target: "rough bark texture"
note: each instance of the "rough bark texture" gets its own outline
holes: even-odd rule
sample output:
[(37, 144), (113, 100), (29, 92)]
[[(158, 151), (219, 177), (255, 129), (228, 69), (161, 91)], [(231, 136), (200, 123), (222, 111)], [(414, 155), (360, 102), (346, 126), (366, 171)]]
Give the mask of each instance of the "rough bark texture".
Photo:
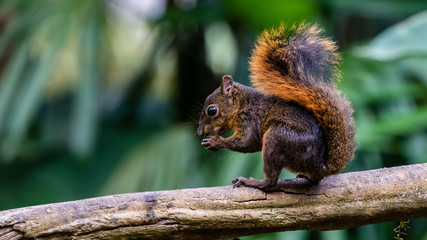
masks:
[(7, 239), (35, 238), (40, 239), (209, 239), (228, 238), (262, 233), (302, 229), (315, 230), (329, 230), (350, 228), (368, 224), (394, 220), (427, 217), (427, 163), (399, 167), (341, 174), (328, 177), (317, 184), (310, 184), (304, 179), (282, 180), (283, 192), (266, 193), (257, 189), (247, 188), (218, 187), (124, 194), (67, 202), (0, 211), (0, 240)]

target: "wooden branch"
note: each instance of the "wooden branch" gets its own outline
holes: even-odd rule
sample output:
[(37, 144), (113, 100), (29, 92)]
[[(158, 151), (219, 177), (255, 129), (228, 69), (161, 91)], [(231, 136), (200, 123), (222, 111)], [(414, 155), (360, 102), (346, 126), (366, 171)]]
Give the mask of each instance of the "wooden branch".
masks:
[(302, 229), (313, 230), (329, 230), (350, 228), (373, 223), (414, 218), (427, 217), (427, 163), (399, 167), (341, 174), (329, 177), (316, 184), (310, 184), (304, 179), (282, 180), (283, 192), (266, 193), (257, 189), (247, 188), (218, 187), (124, 194), (67, 202), (28, 207), (0, 212), (0, 240), (5, 239), (35, 238), (41, 239), (209, 239), (228, 238), (262, 233)]

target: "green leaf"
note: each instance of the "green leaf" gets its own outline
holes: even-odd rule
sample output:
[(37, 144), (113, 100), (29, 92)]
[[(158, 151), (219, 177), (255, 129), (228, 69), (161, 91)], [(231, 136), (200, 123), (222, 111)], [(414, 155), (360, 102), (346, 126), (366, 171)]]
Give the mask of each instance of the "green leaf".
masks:
[(82, 157), (86, 157), (91, 151), (93, 147), (95, 138), (99, 97), (99, 91), (100, 71), (98, 63), (99, 52), (97, 51), (100, 38), (95, 19), (92, 19), (86, 27), (83, 33), (80, 57), (81, 78), (79, 84), (76, 94), (73, 119), (71, 130), (70, 147), (73, 152)]
[(413, 16), (402, 22), (391, 27), (380, 34), (365, 47), (356, 48), (355, 52), (357, 56), (368, 58), (384, 61), (390, 61), (410, 56), (420, 56), (427, 57), (427, 46), (426, 42), (427, 36), (427, 11), (424, 11)]
[(24, 69), (24, 68), (28, 53), (28, 45), (24, 43), (19, 49), (7, 66), (5, 72), (2, 76), (0, 83), (0, 135), (4, 134), (4, 128), (6, 127), (6, 123), (8, 119), (7, 117), (9, 113), (9, 106), (11, 105), (11, 101), (13, 97), (13, 93), (16, 91), (18, 83)]
[(14, 158), (25, 135), (30, 122), (34, 115), (37, 109), (41, 104), (45, 87), (49, 79), (50, 74), (52, 71), (52, 66), (56, 58), (57, 52), (59, 47), (62, 42), (64, 36), (64, 32), (58, 31), (52, 41), (52, 42), (42, 54), (33, 74), (30, 75), (26, 85), (21, 89), (21, 93), (18, 97), (11, 114), (11, 120), (8, 129), (9, 127), (8, 137), (2, 145), (4, 157), (10, 160)]
[(271, 0), (267, 1), (249, 0), (226, 0), (224, 3), (229, 13), (234, 17), (239, 17), (257, 29), (260, 30), (277, 25), (284, 21), (289, 22), (306, 20), (315, 16), (318, 10), (315, 2), (306, 0), (295, 1), (289, 0)]
[(193, 133), (182, 127), (172, 127), (154, 135), (137, 144), (120, 162), (116, 170), (108, 180), (101, 191), (101, 195), (140, 191), (172, 189), (176, 188), (194, 186), (199, 185), (195, 181), (201, 178), (195, 165), (196, 157), (196, 146), (200, 148), (200, 144), (195, 144), (192, 137)]
[(405, 134), (422, 129), (427, 126), (427, 106), (424, 107), (410, 111), (409, 110), (405, 113), (392, 113), (382, 116), (382, 120), (380, 120), (364, 125), (358, 129), (358, 136), (360, 143), (360, 147), (370, 147), (368, 146), (379, 144), (388, 140), (392, 137), (394, 137), (400, 134)]

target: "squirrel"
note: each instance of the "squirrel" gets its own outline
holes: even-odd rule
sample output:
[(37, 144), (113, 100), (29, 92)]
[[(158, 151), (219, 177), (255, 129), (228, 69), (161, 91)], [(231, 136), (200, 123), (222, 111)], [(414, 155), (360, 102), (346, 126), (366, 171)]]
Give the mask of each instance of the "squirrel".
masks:
[[(338, 68), (341, 58), (335, 42), (322, 36), (323, 30), (316, 24), (301, 23), (289, 26), (282, 23), (277, 29), (266, 30), (258, 38), (249, 61), (251, 81), (255, 88), (248, 87), (233, 81), (232, 77), (228, 75), (223, 76), (220, 87), (207, 97), (201, 114), (197, 131), (199, 136), (208, 136), (202, 140), (202, 144), (206, 149), (215, 151), (222, 148), (245, 153), (262, 151), (264, 179), (260, 180), (238, 177), (232, 181), (235, 187), (244, 186), (267, 190), (276, 189), (282, 167), (314, 183), (319, 181), (325, 177), (340, 172), (354, 156), (356, 146), (355, 135), (355, 124), (352, 116), (353, 110), (351, 104), (336, 87), (334, 81), (341, 76)], [(234, 131), (230, 137), (223, 137), (228, 131)]]

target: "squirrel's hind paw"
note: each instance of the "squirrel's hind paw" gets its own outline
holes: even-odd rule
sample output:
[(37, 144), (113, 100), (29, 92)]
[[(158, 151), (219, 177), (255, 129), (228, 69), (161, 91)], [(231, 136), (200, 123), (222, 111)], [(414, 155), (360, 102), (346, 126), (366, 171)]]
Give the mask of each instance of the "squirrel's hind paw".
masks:
[(249, 179), (242, 177), (238, 177), (236, 178), (232, 181), (233, 187), (233, 188), (237, 187), (246, 186), (246, 181), (250, 180)]
[(252, 178), (248, 179), (243, 177), (237, 177), (232, 181), (233, 185), (233, 189), (235, 187), (239, 187), (243, 186), (255, 188), (263, 190), (268, 190), (271, 188), (275, 188), (273, 187), (277, 184), (272, 184), (268, 182), (263, 180), (259, 180)]

